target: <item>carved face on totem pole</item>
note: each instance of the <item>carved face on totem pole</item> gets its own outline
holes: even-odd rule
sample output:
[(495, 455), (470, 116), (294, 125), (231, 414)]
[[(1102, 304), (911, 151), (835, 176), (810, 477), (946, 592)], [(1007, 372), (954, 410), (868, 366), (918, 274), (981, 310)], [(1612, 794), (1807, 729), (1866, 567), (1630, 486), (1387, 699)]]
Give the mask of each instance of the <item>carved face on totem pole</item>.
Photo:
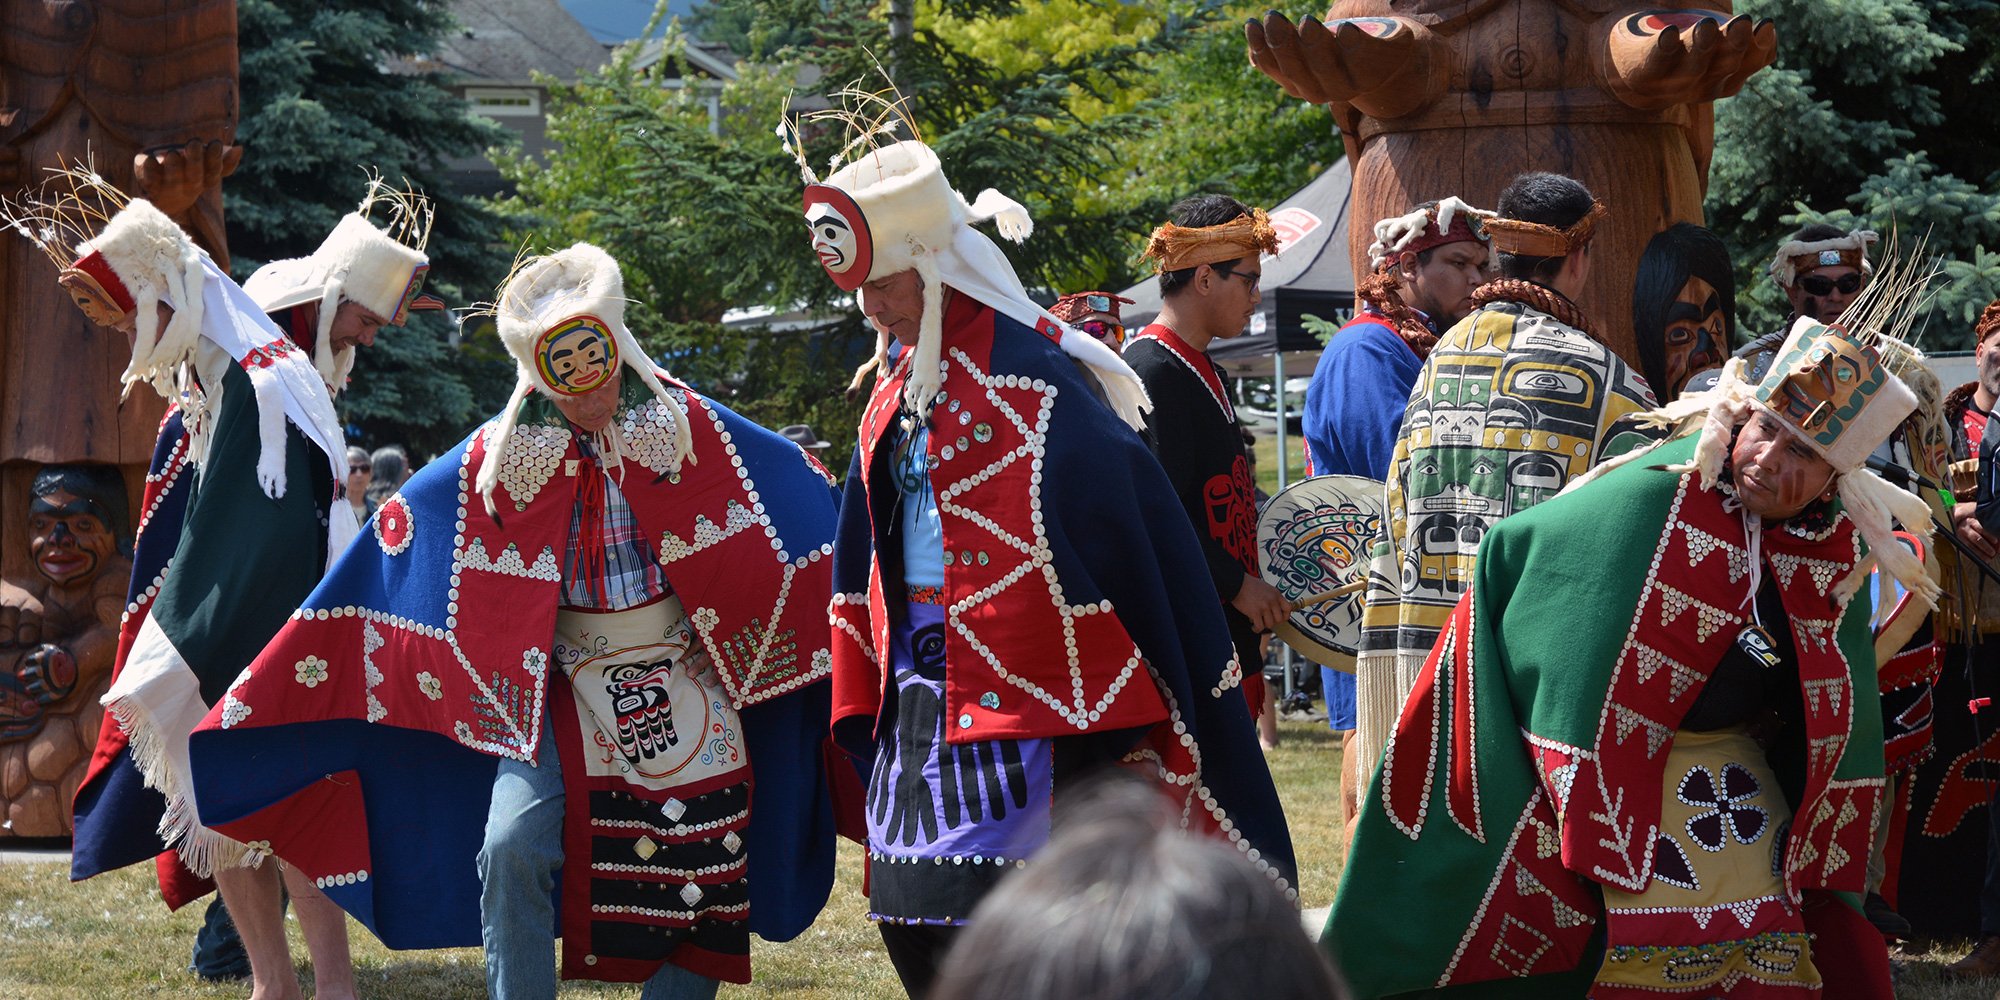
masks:
[(1662, 404), (1682, 396), (1697, 375), (1719, 368), (1728, 358), (1734, 329), (1735, 283), (1727, 247), (1710, 230), (1688, 223), (1677, 223), (1652, 236), (1640, 258), (1632, 292), (1632, 321), (1640, 369)]
[[(130, 566), (121, 549), (127, 533), (124, 481), (116, 466), (78, 464), (43, 466), (32, 479), (27, 531), (35, 577), (0, 581), (0, 745), (25, 740), (40, 734), (51, 715), (73, 714), (78, 709), (70, 697), (86, 682), (96, 683), (108, 671), (116, 638), (117, 616)], [(89, 743), (69, 749), (87, 758)]]
[(39, 574), (56, 590), (87, 589), (119, 553), (119, 533), (125, 520), (123, 483), (115, 469), (95, 466), (50, 466), (37, 475), (29, 515), (30, 555)]

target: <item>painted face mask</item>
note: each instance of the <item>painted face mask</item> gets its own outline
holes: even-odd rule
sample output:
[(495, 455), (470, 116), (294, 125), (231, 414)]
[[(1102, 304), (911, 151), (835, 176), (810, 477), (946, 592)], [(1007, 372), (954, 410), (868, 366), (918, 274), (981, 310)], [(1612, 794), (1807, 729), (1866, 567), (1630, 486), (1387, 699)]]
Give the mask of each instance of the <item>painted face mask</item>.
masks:
[(550, 388), (565, 395), (579, 396), (599, 387), (616, 371), (618, 361), (616, 343), (609, 328), (600, 318), (580, 314), (555, 324), (542, 334), (535, 347), (535, 360), (542, 379)]
[(1718, 295), (1709, 282), (1690, 275), (1668, 312), (1664, 333), (1665, 396), (1677, 398), (1693, 375), (1721, 366), (1725, 358), (1724, 343), (1724, 320)]
[(60, 272), (58, 282), (71, 297), (73, 301), (91, 322), (102, 327), (116, 327), (128, 317), (135, 307), (128, 292), (100, 253), (92, 252)]
[(808, 223), (813, 249), (820, 262), (838, 287), (851, 292), (868, 280), (873, 258), (873, 245), (867, 222), (858, 205), (844, 192), (830, 186), (814, 184), (807, 187), (804, 197), (804, 212)]
[(429, 268), (429, 263), (416, 265), (402, 295), (394, 315), (390, 319), (388, 325), (400, 325), (406, 322), (415, 302), (422, 293)]

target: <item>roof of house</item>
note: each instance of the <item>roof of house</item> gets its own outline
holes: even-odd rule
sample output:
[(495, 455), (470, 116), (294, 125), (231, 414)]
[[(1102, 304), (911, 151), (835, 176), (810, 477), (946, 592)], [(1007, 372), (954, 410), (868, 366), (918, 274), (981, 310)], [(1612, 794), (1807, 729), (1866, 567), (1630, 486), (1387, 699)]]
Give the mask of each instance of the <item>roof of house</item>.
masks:
[(440, 39), (437, 51), (397, 61), (391, 69), (404, 72), (443, 72), (469, 83), (526, 83), (536, 71), (567, 81), (576, 79), (580, 73), (596, 70), (608, 60), (610, 47), (599, 41), (556, 0), (451, 0), (451, 9), (460, 26)]
[[(707, 43), (690, 37), (682, 51), (689, 67), (698, 74), (721, 80), (737, 79), (736, 58), (726, 45)], [(643, 42), (634, 58), (633, 66), (638, 69), (650, 68), (662, 59), (664, 51), (664, 42), (657, 37)]]
[[(610, 45), (641, 37), (655, 12), (656, 0), (561, 0), (564, 7), (599, 40)], [(680, 18), (684, 23), (705, 0), (669, 0), (667, 18)]]

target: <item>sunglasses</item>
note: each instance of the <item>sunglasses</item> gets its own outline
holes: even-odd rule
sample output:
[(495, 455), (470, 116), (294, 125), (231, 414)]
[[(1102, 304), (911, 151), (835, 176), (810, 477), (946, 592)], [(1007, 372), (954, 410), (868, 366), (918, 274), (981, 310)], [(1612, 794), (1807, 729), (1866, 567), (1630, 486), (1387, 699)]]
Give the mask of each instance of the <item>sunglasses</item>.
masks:
[(1122, 345), (1126, 331), (1122, 324), (1094, 319), (1083, 321), (1076, 325), (1078, 329), (1096, 338), (1117, 345)]
[(1823, 296), (1830, 294), (1836, 289), (1843, 294), (1852, 294), (1860, 288), (1864, 278), (1858, 273), (1849, 273), (1836, 281), (1823, 276), (1810, 274), (1799, 277), (1799, 285), (1808, 295)]
[(364, 463), (362, 464), (350, 464), (349, 468), (350, 472), (372, 472), (372, 465)]
[(1245, 279), (1251, 289), (1257, 289), (1261, 282), (1262, 272), (1238, 272), (1216, 266), (1215, 272), (1225, 277), (1241, 277)]

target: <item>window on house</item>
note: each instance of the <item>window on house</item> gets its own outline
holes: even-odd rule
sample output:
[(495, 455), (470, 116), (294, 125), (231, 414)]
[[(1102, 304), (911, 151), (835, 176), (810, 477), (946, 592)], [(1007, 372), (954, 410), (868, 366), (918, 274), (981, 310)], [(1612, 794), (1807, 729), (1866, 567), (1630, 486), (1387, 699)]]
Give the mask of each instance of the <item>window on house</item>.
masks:
[(541, 114), (538, 90), (531, 88), (468, 88), (466, 96), (475, 112), (492, 117), (511, 116), (532, 116)]

